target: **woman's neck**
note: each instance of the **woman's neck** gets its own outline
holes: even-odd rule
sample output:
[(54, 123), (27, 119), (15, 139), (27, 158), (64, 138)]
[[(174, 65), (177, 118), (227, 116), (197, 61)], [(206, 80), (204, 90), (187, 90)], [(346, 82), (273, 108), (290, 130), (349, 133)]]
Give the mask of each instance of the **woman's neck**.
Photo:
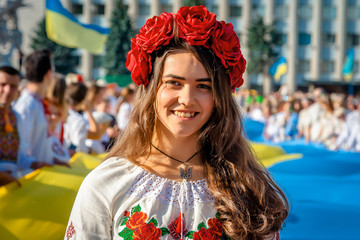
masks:
[(201, 156), (198, 152), (200, 149), (196, 136), (183, 138), (178, 138), (164, 134), (153, 134), (152, 143), (150, 155), (140, 160), (142, 167), (158, 176), (180, 182), (185, 178), (181, 174), (181, 169), (188, 171), (191, 167), (189, 178), (185, 177), (187, 179), (191, 181), (201, 180), (205, 178)]
[[(168, 155), (181, 161), (185, 161), (190, 158), (193, 154), (199, 151), (200, 149), (196, 136), (192, 136), (184, 138), (178, 137), (171, 135), (170, 136), (165, 134), (155, 133), (152, 139), (152, 144), (157, 148)], [(159, 151), (155, 149), (151, 149), (151, 154), (159, 155)], [(195, 160), (196, 158), (192, 159)]]

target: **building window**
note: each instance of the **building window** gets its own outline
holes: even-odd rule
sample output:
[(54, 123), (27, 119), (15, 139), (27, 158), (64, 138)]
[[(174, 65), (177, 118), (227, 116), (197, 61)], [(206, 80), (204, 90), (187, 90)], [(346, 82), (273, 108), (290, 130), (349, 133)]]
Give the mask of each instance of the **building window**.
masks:
[(150, 5), (146, 4), (139, 4), (139, 15), (142, 16), (149, 16), (150, 14)]
[(287, 5), (281, 5), (277, 7), (276, 6), (275, 13), (275, 18), (279, 20), (282, 20), (288, 18), (288, 14), (289, 10)]
[(334, 61), (322, 61), (321, 64), (321, 72), (324, 73), (333, 73), (334, 71)]
[(104, 4), (94, 4), (93, 7), (94, 10), (93, 11), (94, 14), (99, 15), (104, 15), (105, 13), (105, 8)]
[(303, 5), (305, 6), (300, 6), (299, 11), (298, 9), (298, 14), (300, 19), (304, 19), (307, 20), (312, 18), (312, 6), (308, 5)]
[(253, 5), (252, 8), (252, 19), (258, 19), (260, 16), (261, 18), (264, 17), (265, 13), (265, 9), (264, 6), (260, 5)]
[(172, 5), (168, 4), (164, 4), (160, 7), (162, 7), (162, 12), (166, 12), (171, 13), (173, 10)]
[(336, 19), (337, 11), (336, 12), (337, 8), (334, 6), (324, 6), (323, 11), (323, 18), (329, 20)]
[(356, 34), (348, 34), (347, 39), (348, 46), (359, 46), (360, 44), (360, 35)]
[(334, 45), (336, 41), (336, 37), (335, 34), (322, 34), (322, 45), (328, 46), (333, 45)]
[(98, 68), (102, 67), (103, 61), (103, 56), (99, 55), (95, 55), (93, 58), (93, 66), (94, 68)]
[(218, 14), (218, 5), (213, 5), (212, 4), (211, 9), (209, 9), (212, 13), (217, 14)]
[(78, 55), (74, 55), (72, 56), (74, 60), (75, 66), (77, 66), (81, 65), (81, 56)]
[(242, 16), (242, 7), (240, 6), (231, 6), (230, 9), (230, 17), (238, 17)]
[(354, 61), (353, 69), (353, 73), (359, 73), (359, 61)]
[(309, 5), (307, 4), (309, 4), (309, 0), (299, 0), (299, 6)]
[(299, 42), (298, 42), (300, 46), (309, 45), (311, 42), (311, 35), (307, 33), (299, 33)]
[(310, 61), (308, 60), (301, 60), (299, 61), (298, 70), (299, 72), (304, 73), (310, 72)]
[(283, 33), (277, 33), (275, 36), (276, 40), (278, 40), (280, 44), (281, 45), (285, 45), (287, 42), (287, 34)]
[(71, 6), (72, 13), (75, 15), (79, 15), (83, 14), (83, 6), (84, 5), (80, 4), (73, 3)]
[(359, 19), (360, 17), (360, 7), (356, 6), (352, 6), (354, 7), (350, 7), (347, 9), (347, 13), (348, 19), (353, 20)]

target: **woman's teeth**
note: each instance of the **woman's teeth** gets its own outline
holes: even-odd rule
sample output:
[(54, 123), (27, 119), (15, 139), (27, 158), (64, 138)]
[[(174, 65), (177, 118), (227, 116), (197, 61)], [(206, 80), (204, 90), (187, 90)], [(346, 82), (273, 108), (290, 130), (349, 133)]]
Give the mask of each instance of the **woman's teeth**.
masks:
[(184, 118), (189, 118), (194, 116), (195, 114), (195, 112), (189, 113), (191, 112), (182, 112), (174, 111), (174, 114), (177, 116)]

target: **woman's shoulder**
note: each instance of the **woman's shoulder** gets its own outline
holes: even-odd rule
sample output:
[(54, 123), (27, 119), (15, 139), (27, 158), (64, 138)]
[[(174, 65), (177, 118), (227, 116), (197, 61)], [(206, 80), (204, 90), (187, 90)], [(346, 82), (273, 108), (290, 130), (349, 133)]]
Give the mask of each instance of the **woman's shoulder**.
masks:
[(138, 166), (127, 159), (126, 158), (116, 157), (112, 157), (104, 160), (89, 174), (93, 175), (106, 174), (117, 174), (115, 175), (127, 174), (127, 176), (132, 173), (138, 172)]
[(88, 174), (84, 180), (82, 185), (86, 185), (95, 187), (103, 190), (110, 189), (114, 186), (124, 185), (129, 187), (140, 173), (138, 168), (135, 164), (124, 158), (112, 157), (105, 160)]

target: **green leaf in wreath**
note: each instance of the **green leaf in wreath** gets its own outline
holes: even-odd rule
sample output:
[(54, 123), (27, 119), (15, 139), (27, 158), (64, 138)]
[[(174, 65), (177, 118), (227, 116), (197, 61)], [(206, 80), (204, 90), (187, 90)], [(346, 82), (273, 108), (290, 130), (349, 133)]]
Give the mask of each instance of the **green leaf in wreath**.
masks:
[(217, 219), (220, 219), (220, 213), (218, 211), (215, 216)]
[(201, 223), (198, 225), (198, 229), (199, 231), (203, 228), (207, 229), (206, 225), (202, 222), (203, 223)]
[(131, 230), (127, 228), (124, 228), (119, 234), (119, 236), (126, 240), (132, 240), (132, 238), (134, 230)]
[(191, 239), (193, 239), (193, 235), (195, 232), (196, 231), (191, 231), (189, 232), (184, 236)]
[(149, 223), (153, 223), (156, 228), (158, 225), (158, 223), (156, 219), (155, 218), (151, 218), (151, 221), (150, 219)]
[(126, 217), (121, 223), (120, 226), (124, 226), (129, 218), (130, 217)]
[(140, 212), (141, 210), (141, 209), (140, 205), (137, 205), (137, 206), (133, 208), (132, 213), (133, 214), (137, 212)]
[(169, 234), (170, 232), (167, 228), (163, 227), (164, 228), (160, 228), (161, 232), (161, 236), (163, 236)]

